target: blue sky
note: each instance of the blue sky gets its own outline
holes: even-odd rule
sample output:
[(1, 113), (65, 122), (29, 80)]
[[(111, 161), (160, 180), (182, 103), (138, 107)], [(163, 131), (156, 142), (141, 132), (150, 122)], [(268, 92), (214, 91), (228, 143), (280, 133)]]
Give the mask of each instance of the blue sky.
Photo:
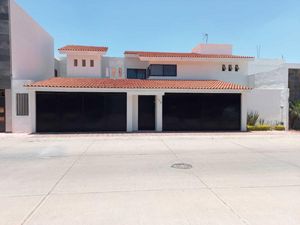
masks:
[(209, 33), (209, 43), (229, 43), (234, 45), (234, 54), (256, 56), (256, 46), (261, 44), (261, 58), (279, 58), (283, 57), (289, 62), (300, 62), (300, 0), (294, 0), (197, 0), (150, 0), (146, 1), (138, 0), (21, 0), (16, 1), (54, 37), (56, 49), (67, 44), (75, 44), (109, 46), (109, 56), (121, 56), (125, 50), (165, 51), (189, 52), (194, 46), (203, 41), (203, 33)]

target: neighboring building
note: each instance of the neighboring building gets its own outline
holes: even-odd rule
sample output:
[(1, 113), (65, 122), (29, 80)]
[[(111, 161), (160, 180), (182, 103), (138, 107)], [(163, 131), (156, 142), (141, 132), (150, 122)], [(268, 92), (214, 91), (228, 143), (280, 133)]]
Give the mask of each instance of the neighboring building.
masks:
[(66, 55), (60, 59), (54, 59), (53, 38), (31, 19), (14, 1), (4, 4), (0, 0), (0, 27), (4, 26), (0, 47), (6, 49), (0, 56), (0, 130), (2, 120), (2, 131), (33, 133), (38, 132), (78, 132), (113, 131), (128, 132), (148, 130), (153, 131), (246, 131), (247, 113), (255, 110), (266, 123), (273, 124), (282, 123), (288, 128), (289, 100), (289, 65), (282, 60), (263, 60), (252, 57), (234, 55), (232, 46), (223, 44), (200, 44), (187, 53), (125, 51), (124, 57), (119, 58), (106, 56), (108, 48), (104, 47), (69, 45), (59, 49), (60, 53)]
[[(289, 81), (290, 99), (291, 103), (292, 102), (300, 101), (300, 64), (288, 64), (289, 72), (289, 78), (288, 76)], [(290, 124), (291, 127), (295, 129), (300, 129), (300, 120), (296, 121), (295, 120), (295, 124)]]
[(45, 31), (19, 6), (18, 6), (14, 0), (1, 0), (0, 3), (0, 87), (0, 132), (30, 132), (32, 131), (28, 124), (30, 117), (33, 112), (28, 108), (27, 103), (31, 103), (31, 98), (28, 97), (28, 91), (24, 88), (24, 84), (34, 81), (53, 77), (54, 69), (54, 42), (52, 37)]

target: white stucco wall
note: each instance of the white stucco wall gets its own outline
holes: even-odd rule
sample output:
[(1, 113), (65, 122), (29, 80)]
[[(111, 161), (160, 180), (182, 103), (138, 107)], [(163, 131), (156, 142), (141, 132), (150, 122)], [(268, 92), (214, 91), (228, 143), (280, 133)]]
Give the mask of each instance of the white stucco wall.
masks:
[[(86, 54), (88, 55), (80, 54), (68, 54), (67, 57), (67, 76), (70, 77), (96, 77), (101, 78), (101, 56), (99, 55), (92, 55)], [(90, 61), (94, 59), (94, 67), (90, 67)], [(77, 59), (78, 61), (78, 65), (76, 68), (74, 65), (74, 60)], [(82, 60), (86, 60), (86, 65), (84, 68), (82, 65)]]
[[(13, 0), (11, 0), (11, 40), (12, 62), (12, 75), (11, 104), (10, 108), (5, 109), (12, 115), (7, 115), (7, 119), (12, 122), (6, 126), (13, 132), (32, 133), (32, 116), (35, 112), (33, 107), (29, 107), (29, 116), (16, 116), (16, 93), (28, 93), (28, 89), (24, 88), (24, 84), (30, 81), (44, 80), (54, 76), (54, 41), (52, 37), (38, 24)], [(31, 103), (35, 101), (31, 96), (28, 101)]]
[[(248, 77), (247, 79), (248, 71), (248, 62), (243, 61), (239, 60), (235, 60), (223, 62), (219, 61), (199, 61), (195, 62), (185, 61), (141, 61), (135, 57), (127, 57), (124, 59), (125, 71), (129, 68), (143, 69), (147, 69), (150, 64), (177, 64), (177, 77), (161, 77), (157, 76), (149, 77), (149, 79), (167, 79), (190, 80), (221, 80), (225, 81), (232, 82), (244, 85), (248, 85)], [(234, 68), (235, 65), (239, 65), (240, 69), (238, 72), (232, 71), (222, 71), (222, 66), (224, 63), (227, 67), (231, 64)]]
[(256, 60), (249, 64), (249, 74), (248, 78), (249, 86), (253, 88), (251, 92), (248, 96), (248, 112), (259, 112), (260, 118), (265, 120), (265, 122), (272, 124), (283, 122), (286, 127), (288, 126), (289, 107), (288, 70), (283, 60), (267, 60)]
[(247, 104), (248, 112), (258, 112), (261, 119), (265, 120), (266, 123), (274, 125), (277, 123), (283, 122), (286, 127), (288, 124), (288, 89), (254, 89), (248, 95), (247, 100)]
[[(19, 93), (25, 93), (29, 94), (29, 90), (28, 89), (24, 87), (24, 84), (30, 83), (33, 81), (31, 80), (13, 80), (12, 83), (12, 132), (17, 133), (32, 133), (32, 116), (35, 115), (35, 108), (29, 107), (29, 114), (28, 116), (17, 116), (16, 109), (16, 94)], [(34, 102), (35, 105), (35, 99), (29, 97), (29, 106), (31, 102)]]
[(12, 78), (15, 80), (42, 80), (53, 76), (54, 72), (54, 41), (52, 37), (38, 24), (13, 0), (11, 0), (11, 40), (12, 62)]

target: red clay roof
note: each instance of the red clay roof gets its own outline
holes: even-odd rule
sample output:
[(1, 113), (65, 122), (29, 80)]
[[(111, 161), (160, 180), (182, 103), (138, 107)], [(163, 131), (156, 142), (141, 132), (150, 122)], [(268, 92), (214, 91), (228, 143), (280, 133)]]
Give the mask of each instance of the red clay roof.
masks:
[(107, 47), (95, 46), (89, 46), (73, 45), (69, 45), (65, 46), (59, 49), (61, 51), (86, 51), (101, 52), (105, 52), (109, 49)]
[(104, 89), (108, 88), (121, 89), (192, 89), (225, 90), (249, 90), (249, 88), (245, 86), (222, 81), (214, 80), (151, 80), (129, 79), (112, 79), (90, 78), (50, 78), (52, 79), (37, 82), (26, 85), (28, 87), (35, 87), (58, 88), (99, 88)]
[(134, 55), (138, 55), (140, 57), (174, 57), (193, 58), (228, 58), (247, 59), (254, 59), (254, 57), (246, 56), (229, 55), (207, 54), (189, 53), (183, 53), (165, 52), (153, 52), (135, 51), (125, 51), (124, 54)]

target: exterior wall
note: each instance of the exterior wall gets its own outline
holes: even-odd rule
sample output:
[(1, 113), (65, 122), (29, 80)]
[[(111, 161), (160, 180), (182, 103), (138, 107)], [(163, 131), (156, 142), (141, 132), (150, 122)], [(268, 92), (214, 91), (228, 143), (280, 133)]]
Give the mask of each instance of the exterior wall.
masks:
[(229, 44), (199, 44), (199, 45), (194, 48), (193, 48), (192, 52), (194, 53), (205, 54), (217, 54), (232, 55), (233, 50), (233, 46)]
[[(30, 107), (29, 108), (29, 115), (27, 116), (17, 116), (16, 111), (16, 94), (19, 93), (25, 93), (29, 94), (29, 92), (24, 86), (24, 84), (32, 82), (33, 81), (27, 80), (13, 80), (12, 83), (12, 91), (11, 95), (12, 99), (12, 132), (17, 133), (32, 133), (32, 129), (31, 124), (32, 116), (34, 112), (34, 108)], [(33, 99), (29, 98), (29, 102), (33, 101)]]
[(265, 122), (270, 124), (283, 123), (288, 130), (289, 118), (289, 100), (288, 77), (288, 71), (284, 61), (280, 60), (257, 60), (250, 63), (249, 66), (249, 73), (252, 74), (248, 76), (248, 80), (249, 86), (254, 89), (249, 94), (247, 98), (248, 100), (248, 112), (258, 112), (260, 116)]
[(53, 77), (54, 73), (54, 43), (53, 38), (36, 23), (21, 7), (16, 4), (14, 0), (11, 0), (11, 37), (12, 59), (12, 76), (14, 80), (41, 80)]
[(286, 127), (288, 124), (288, 91), (285, 89), (254, 89), (248, 94), (247, 99), (247, 104), (248, 112), (258, 112), (261, 119), (263, 119), (266, 123), (274, 125), (283, 122)]
[[(70, 77), (96, 77), (100, 78), (101, 76), (101, 56), (99, 55), (88, 55), (72, 54), (68, 54), (67, 57), (67, 76)], [(86, 60), (86, 67), (82, 67), (82, 60)], [(90, 67), (90, 60), (94, 60), (94, 67)], [(77, 59), (78, 61), (78, 65), (76, 68), (74, 65), (74, 60)]]
[[(174, 61), (141, 61), (137, 58), (133, 57), (126, 57), (124, 60), (125, 72), (126, 74), (128, 68), (144, 69), (148, 68), (150, 64), (177, 64), (177, 77), (161, 77), (157, 76), (149, 77), (149, 79), (165, 79), (188, 80), (221, 80), (229, 82), (232, 82), (244, 85), (248, 85), (248, 81), (247, 77), (248, 73), (248, 63), (240, 60), (222, 62), (214, 61), (200, 61), (196, 62), (180, 61), (182, 62)], [(222, 71), (222, 65), (225, 64), (228, 68), (228, 65), (239, 65), (240, 69), (238, 72), (232, 71)]]
[(11, 85), (11, 58), (10, 39), (10, 15), (9, 4), (9, 0), (0, 0), (0, 89), (10, 89)]
[(55, 68), (58, 72), (58, 77), (66, 77), (67, 75), (67, 59), (66, 57), (62, 57), (58, 59), (56, 57), (55, 60)]
[(124, 69), (124, 58), (114, 57), (102, 57), (102, 64), (101, 77), (103, 78), (122, 79), (126, 78), (126, 72)]
[[(15, 1), (11, 0), (11, 43), (12, 65), (12, 86), (10, 103), (11, 101), (11, 108), (5, 110), (11, 111), (11, 124), (7, 128), (11, 127), (11, 132), (17, 132), (32, 133), (32, 117), (34, 114), (34, 108), (29, 107), (29, 116), (16, 116), (16, 93), (29, 93), (27, 89), (23, 86), (28, 82), (47, 79), (54, 76), (54, 43), (53, 38), (36, 23), (21, 7), (17, 5)], [(29, 97), (29, 103), (35, 100), (30, 96)], [(10, 117), (7, 116), (9, 123)]]

